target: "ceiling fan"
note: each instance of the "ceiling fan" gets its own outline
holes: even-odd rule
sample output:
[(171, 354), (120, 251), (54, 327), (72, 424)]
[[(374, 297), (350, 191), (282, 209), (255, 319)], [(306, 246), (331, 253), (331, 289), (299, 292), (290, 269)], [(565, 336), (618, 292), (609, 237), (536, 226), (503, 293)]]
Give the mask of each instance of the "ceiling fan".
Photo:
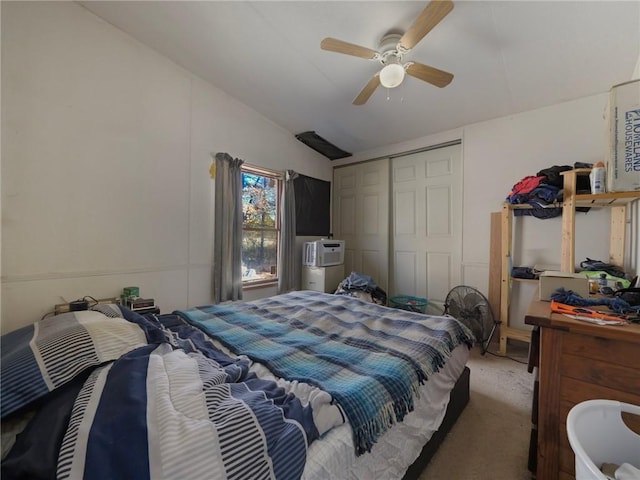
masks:
[(383, 37), (377, 51), (330, 37), (324, 38), (321, 42), (321, 49), (359, 57), (380, 62), (384, 67), (373, 76), (359, 93), (353, 101), (353, 105), (362, 105), (367, 101), (379, 85), (388, 88), (394, 88), (402, 83), (405, 73), (441, 88), (449, 84), (453, 78), (453, 74), (438, 69), (412, 60), (402, 65), (403, 57), (452, 10), (453, 6), (452, 0), (431, 0), (413, 22), (409, 28), (404, 34), (390, 33)]

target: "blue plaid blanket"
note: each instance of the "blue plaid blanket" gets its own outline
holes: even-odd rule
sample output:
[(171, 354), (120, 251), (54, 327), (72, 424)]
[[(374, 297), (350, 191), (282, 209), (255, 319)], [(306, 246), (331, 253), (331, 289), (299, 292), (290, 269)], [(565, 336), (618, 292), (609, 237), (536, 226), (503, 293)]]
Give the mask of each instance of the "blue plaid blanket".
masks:
[(189, 322), (234, 351), (266, 365), (274, 374), (289, 380), (303, 381), (318, 386), (332, 395), (342, 408), (353, 430), (356, 455), (368, 452), (379, 436), (395, 422), (403, 419), (405, 414), (413, 410), (413, 398), (420, 384), (441, 367), (456, 346), (464, 344), (470, 349), (473, 344), (472, 334), (464, 325), (449, 316), (429, 316), (381, 306), (350, 297), (307, 291), (289, 293), (255, 301), (203, 306), (175, 312)]

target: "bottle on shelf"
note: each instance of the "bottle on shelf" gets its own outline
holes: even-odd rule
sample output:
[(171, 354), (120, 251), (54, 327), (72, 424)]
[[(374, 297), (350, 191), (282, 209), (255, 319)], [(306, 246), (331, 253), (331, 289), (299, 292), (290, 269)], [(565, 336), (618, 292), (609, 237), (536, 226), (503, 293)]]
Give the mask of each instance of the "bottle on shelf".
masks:
[(606, 172), (605, 167), (603, 162), (599, 161), (594, 163), (591, 171), (589, 175), (590, 180), (591, 192), (593, 194), (602, 193), (606, 193)]
[(608, 286), (608, 282), (607, 275), (606, 273), (600, 273), (598, 281), (598, 290), (602, 293), (606, 293), (602, 290)]

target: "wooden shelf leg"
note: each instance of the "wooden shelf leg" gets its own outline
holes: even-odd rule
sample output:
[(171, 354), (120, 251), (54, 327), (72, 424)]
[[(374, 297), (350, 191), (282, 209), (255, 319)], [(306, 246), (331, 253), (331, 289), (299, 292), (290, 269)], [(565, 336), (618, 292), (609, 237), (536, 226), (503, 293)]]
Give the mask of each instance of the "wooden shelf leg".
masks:
[(575, 273), (575, 247), (574, 243), (575, 235), (575, 198), (577, 179), (575, 170), (564, 172), (564, 186), (563, 201), (562, 228), (561, 251), (561, 271)]
[(511, 247), (512, 241), (512, 213), (508, 204), (504, 203), (502, 207), (502, 227), (501, 250), (502, 266), (500, 296), (500, 318), (501, 322), (499, 353), (503, 355), (506, 354), (507, 342), (507, 334), (509, 327), (509, 314), (510, 282)]
[(625, 240), (626, 222), (626, 205), (611, 207), (610, 247), (609, 262), (624, 269)]

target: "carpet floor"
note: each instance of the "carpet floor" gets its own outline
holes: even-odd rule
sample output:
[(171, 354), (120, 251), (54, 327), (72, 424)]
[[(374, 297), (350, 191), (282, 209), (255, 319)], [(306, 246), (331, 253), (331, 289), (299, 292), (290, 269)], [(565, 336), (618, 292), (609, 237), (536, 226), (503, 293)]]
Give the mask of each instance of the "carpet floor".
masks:
[(437, 452), (418, 480), (530, 480), (532, 476), (527, 467), (531, 420), (531, 410), (534, 376), (526, 371), (527, 347), (523, 344), (509, 347), (507, 353), (512, 359), (494, 356), (489, 353), (481, 355), (477, 346), (472, 350), (468, 365), (471, 371), (469, 403)]

